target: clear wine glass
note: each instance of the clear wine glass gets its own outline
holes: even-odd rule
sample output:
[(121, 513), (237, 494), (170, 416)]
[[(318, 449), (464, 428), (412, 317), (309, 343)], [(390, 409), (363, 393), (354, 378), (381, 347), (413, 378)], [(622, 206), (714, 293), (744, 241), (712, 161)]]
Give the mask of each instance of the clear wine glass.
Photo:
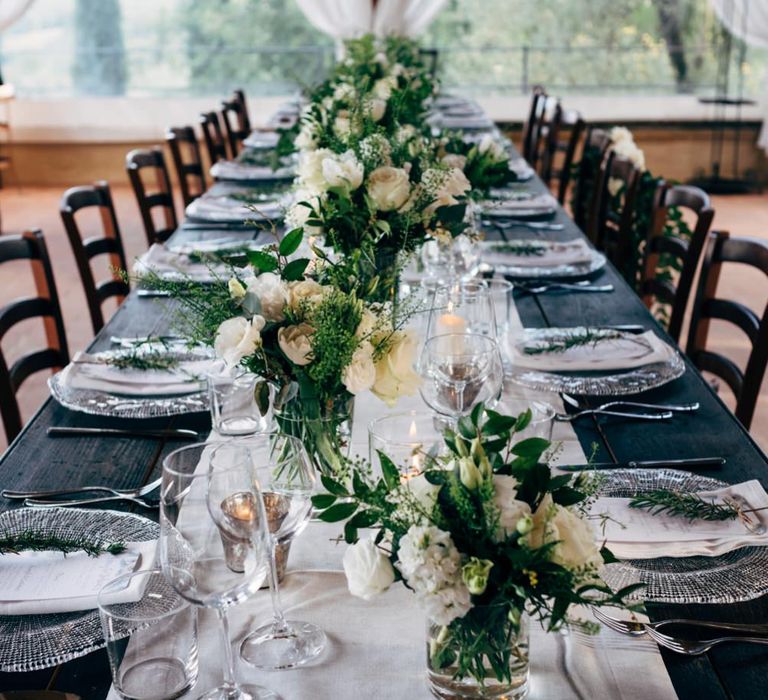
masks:
[(266, 508), (271, 544), (271, 588), (274, 617), (272, 621), (255, 629), (246, 636), (240, 647), (240, 654), (244, 661), (258, 668), (272, 670), (288, 669), (303, 665), (318, 657), (326, 646), (326, 636), (323, 630), (312, 623), (286, 619), (283, 612), (279, 584), (281, 564), (284, 568), (287, 548), (293, 539), (301, 533), (309, 521), (312, 513), (311, 497), (315, 489), (316, 479), (314, 468), (301, 441), (295, 437), (274, 433), (236, 441), (220, 445), (214, 453), (213, 463), (224, 466), (248, 463), (260, 482)]
[(419, 369), (424, 379), (420, 390), (422, 397), (429, 406), (439, 414), (448, 418), (454, 425), (462, 415), (467, 415), (479, 401), (492, 405), (499, 399), (503, 384), (503, 375), (501, 359), (497, 343), (491, 338), (478, 334), (457, 334), (442, 334), (430, 338), (425, 345)]
[(163, 573), (181, 596), (195, 605), (215, 610), (219, 620), (224, 661), (224, 683), (199, 697), (204, 700), (280, 700), (280, 696), (262, 686), (238, 684), (235, 679), (234, 664), (227, 614), (228, 608), (253, 596), (265, 581), (269, 567), (269, 535), (263, 498), (256, 476), (248, 463), (215, 466), (211, 460), (214, 445), (202, 443), (183, 447), (169, 454), (163, 463), (160, 509), (160, 556)]

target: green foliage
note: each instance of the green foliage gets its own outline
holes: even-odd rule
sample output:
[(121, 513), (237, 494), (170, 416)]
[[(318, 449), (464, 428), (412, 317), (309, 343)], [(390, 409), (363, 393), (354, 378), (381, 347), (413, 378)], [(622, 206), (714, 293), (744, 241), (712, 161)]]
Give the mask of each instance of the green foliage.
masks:
[(65, 554), (79, 551), (83, 551), (90, 556), (97, 556), (103, 553), (120, 554), (126, 550), (126, 546), (123, 542), (108, 543), (90, 540), (86, 537), (62, 537), (32, 530), (28, 530), (15, 534), (5, 533), (0, 535), (0, 554), (17, 554), (23, 551), (59, 551)]

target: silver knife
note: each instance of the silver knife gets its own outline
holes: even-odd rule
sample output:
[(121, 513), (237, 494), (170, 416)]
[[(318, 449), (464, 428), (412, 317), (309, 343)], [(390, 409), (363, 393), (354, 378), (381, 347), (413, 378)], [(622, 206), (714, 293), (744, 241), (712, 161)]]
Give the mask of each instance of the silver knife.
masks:
[(621, 463), (599, 463), (576, 465), (559, 465), (555, 468), (565, 471), (580, 471), (622, 469), (644, 469), (667, 468), (676, 468), (693, 471), (714, 469), (718, 468), (726, 463), (726, 459), (722, 457), (706, 457), (704, 458), (678, 459), (661, 460), (629, 461)]
[(47, 429), (47, 436), (52, 437), (79, 436), (131, 437), (154, 438), (166, 438), (184, 440), (201, 440), (200, 436), (195, 430), (186, 429), (150, 430), (138, 429), (134, 430), (128, 429), (85, 427), (52, 426)]

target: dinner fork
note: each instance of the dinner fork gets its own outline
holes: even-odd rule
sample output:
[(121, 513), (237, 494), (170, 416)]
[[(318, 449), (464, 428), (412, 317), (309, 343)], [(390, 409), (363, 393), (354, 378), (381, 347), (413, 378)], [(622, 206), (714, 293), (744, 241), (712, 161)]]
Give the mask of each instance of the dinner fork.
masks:
[(703, 654), (707, 652), (717, 645), (724, 643), (733, 643), (738, 642), (764, 645), (768, 645), (768, 637), (727, 636), (705, 640), (689, 640), (670, 636), (662, 633), (654, 629), (648, 629), (649, 636), (660, 645), (677, 653), (689, 656), (695, 656)]
[(768, 634), (768, 624), (753, 624), (731, 623), (681, 618), (676, 618), (654, 622), (643, 622), (636, 620), (624, 620), (613, 617), (596, 607), (591, 608), (594, 616), (607, 627), (619, 633), (637, 637), (656, 631), (663, 626), (672, 625), (683, 625), (714, 629), (757, 633)]
[[(595, 410), (604, 410), (622, 406), (637, 408), (677, 412), (693, 412), (698, 410), (700, 406), (699, 402), (695, 402), (677, 405), (673, 404), (658, 404), (620, 400), (614, 400), (595, 407)], [(564, 401), (575, 408), (583, 408), (577, 399), (563, 392), (561, 396)]]
[(563, 422), (571, 422), (584, 416), (597, 415), (602, 415), (634, 419), (647, 420), (665, 420), (671, 418), (673, 414), (669, 411), (654, 413), (639, 413), (609, 410), (605, 410), (600, 407), (595, 409), (586, 409), (573, 414), (561, 413), (556, 413), (554, 417), (556, 421)]
[(45, 498), (82, 493), (106, 493), (111, 494), (111, 497), (124, 498), (142, 498), (157, 489), (161, 484), (162, 479), (158, 478), (143, 486), (133, 489), (117, 489), (107, 486), (89, 486), (66, 488), (53, 490), (33, 491), (26, 491), (4, 490), (0, 493), (3, 497), (10, 499)]
[(595, 285), (586, 285), (559, 283), (544, 283), (537, 286), (520, 285), (519, 282), (516, 286), (520, 292), (530, 294), (542, 294), (552, 292), (571, 292), (600, 293), (613, 292), (615, 287), (611, 284)]
[(75, 507), (121, 501), (128, 501), (150, 510), (159, 508), (159, 501), (147, 501), (138, 497), (122, 495), (114, 495), (110, 496), (80, 499), (64, 500), (46, 500), (34, 498), (29, 498), (24, 500), (24, 505), (29, 507), (44, 508), (71, 507)]

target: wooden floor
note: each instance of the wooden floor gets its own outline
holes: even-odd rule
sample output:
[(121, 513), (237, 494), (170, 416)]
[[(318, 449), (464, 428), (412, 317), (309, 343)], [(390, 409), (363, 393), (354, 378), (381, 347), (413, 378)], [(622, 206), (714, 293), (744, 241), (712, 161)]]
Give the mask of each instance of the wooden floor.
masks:
[[(54, 267), (57, 286), (61, 300), (71, 353), (86, 348), (93, 334), (77, 270), (58, 213), (61, 188), (47, 188), (0, 189), (0, 211), (2, 215), (2, 230), (7, 233), (17, 232), (25, 228), (36, 227), (43, 230)], [(760, 237), (768, 240), (768, 195), (713, 197), (716, 228), (730, 231), (734, 235)], [(731, 267), (724, 270), (721, 280), (721, 296), (740, 300), (761, 314), (768, 300), (768, 279), (753, 270)], [(146, 249), (146, 241), (133, 195), (127, 188), (115, 187), (113, 193), (128, 260), (132, 260)], [(712, 327), (711, 347), (726, 353), (744, 367), (749, 348), (747, 338), (735, 327), (715, 322)], [(0, 276), (0, 304), (28, 293), (33, 289), (26, 264), (13, 262), (2, 265)], [(21, 354), (32, 350), (43, 340), (39, 322), (20, 323), (3, 341), (3, 347), (10, 361)], [(23, 386), (20, 393), (20, 402), (24, 418), (28, 419), (47, 395), (45, 376), (32, 376)], [(752, 430), (752, 434), (764, 450), (768, 450), (768, 382), (764, 382)], [(725, 388), (721, 390), (726, 401), (732, 406), (732, 399)], [(0, 428), (0, 449), (6, 445)]]

